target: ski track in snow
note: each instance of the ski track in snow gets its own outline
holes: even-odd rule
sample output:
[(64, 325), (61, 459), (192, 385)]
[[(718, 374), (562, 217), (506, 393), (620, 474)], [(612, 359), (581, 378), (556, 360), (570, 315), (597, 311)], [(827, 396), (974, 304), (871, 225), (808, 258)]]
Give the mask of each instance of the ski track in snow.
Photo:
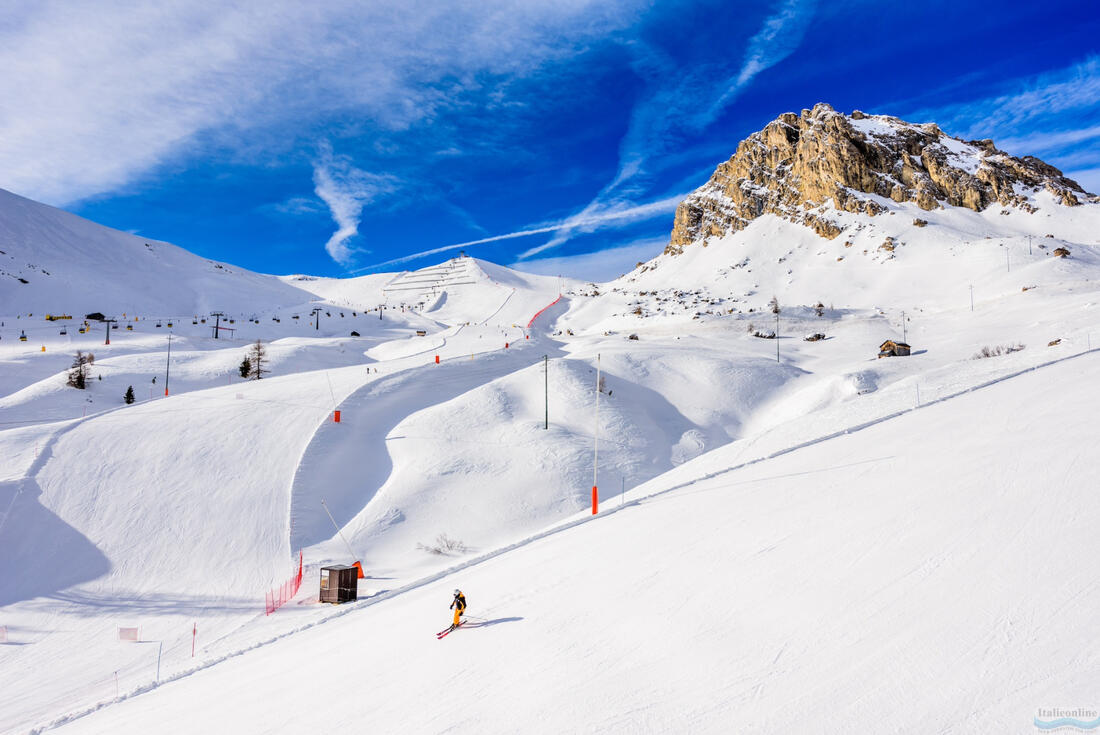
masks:
[[(583, 525), (605, 519), (624, 510), (666, 495), (689, 489), (694, 485), (736, 472), (747, 467), (873, 427), (903, 416), (1019, 377), (1046, 368), (1100, 352), (1100, 348), (1049, 361), (1009, 374), (934, 400), (920, 406), (896, 412), (773, 452), (766, 456), (742, 462), (714, 472), (708, 472), (657, 491), (632, 497), (629, 502), (602, 507), (598, 515), (584, 515), (518, 541), (429, 575), (396, 589), (387, 591), (364, 600), (342, 606), (320, 619), (227, 654), (151, 685), (140, 687), (116, 699), (58, 719), (30, 732), (39, 733), (81, 718), (103, 708), (192, 675), (228, 660), (318, 626), (425, 587), (496, 558)], [(753, 699), (758, 699), (766, 683), (760, 681), (753, 690)], [(784, 649), (779, 649), (772, 663), (773, 667), (779, 661)]]
[[(10, 626), (0, 657), (5, 731), (189, 731), (180, 707), (198, 692), (229, 727), (258, 733), (293, 728), (316, 697), (354, 691), (299, 650), (338, 656), (340, 635), (366, 638), (372, 648), (341, 663), (381, 696), (364, 698), (381, 730), (506, 732), (518, 724), (492, 708), (491, 686), (515, 701), (523, 730), (625, 732), (868, 731), (887, 718), (915, 731), (1003, 731), (1029, 727), (1034, 706), (1061, 704), (1098, 683), (1085, 632), (1097, 595), (1088, 564), (1066, 565), (1070, 554), (1091, 552), (1080, 525), (1095, 520), (1093, 500), (1075, 489), (1099, 470), (1087, 431), (1064, 435), (1049, 402), (1079, 427), (1094, 392), (1083, 378), (1100, 346), (1096, 204), (1066, 210), (1041, 191), (1030, 198), (1039, 214), (924, 210), (883, 201), (888, 215), (835, 214), (847, 233), (833, 242), (771, 217), (677, 257), (663, 255), (609, 284), (564, 283), (471, 260), (410, 272), (340, 280), (250, 274), (71, 218), (52, 231), (49, 210), (26, 204), (28, 240), (80, 233), (91, 249), (120, 248), (141, 264), (142, 294), (121, 292), (110, 310), (146, 299), (166, 315), (233, 309), (241, 337), (216, 344), (186, 315), (174, 332), (172, 398), (145, 401), (140, 385), (163, 366), (163, 335), (148, 316), (100, 347), (97, 334), (62, 334), (38, 312), (67, 307), (65, 282), (101, 279), (94, 261), (42, 262), (60, 275), (34, 284), (0, 330), (4, 471), (0, 484), (0, 624)], [(358, 603), (332, 608), (310, 603), (320, 564), (346, 560), (345, 534), (368, 567)], [(481, 622), (421, 651), (414, 631), (438, 630), (428, 597), (455, 583), (467, 590)], [(286, 577), (294, 545), (306, 546), (305, 590), (269, 619), (259, 614), (263, 590)], [(598, 354), (610, 389), (600, 400), (600, 514), (581, 511), (591, 479), (592, 384)], [(234, 678), (254, 678), (271, 706), (247, 720), (234, 720), (221, 700)], [(256, 338), (268, 340), (274, 375), (258, 384), (233, 381), (236, 362)], [(77, 347), (97, 351), (96, 380), (81, 394), (63, 386), (66, 362)], [(111, 642), (116, 626), (134, 624), (164, 643), (165, 662), (157, 682), (148, 647)], [(443, 530), (471, 543), (471, 551), (431, 556), (411, 547)], [(400, 666), (417, 661), (441, 693), (431, 708), (409, 706), (421, 681)], [(909, 358), (875, 359), (880, 340), (905, 335), (915, 350)], [(545, 698), (570, 702), (574, 720), (520, 685), (544, 669)], [(775, 329), (766, 304), (774, 293), (783, 307), (778, 340), (754, 339), (751, 327)], [(317, 679), (283, 686), (288, 660)], [(187, 658), (191, 620), (199, 620), (200, 656)], [(1027, 348), (977, 361), (979, 348), (1016, 345)], [(127, 384), (139, 385), (137, 406), (116, 405)], [(225, 307), (190, 301), (207, 285)], [(378, 650), (389, 680), (363, 667)], [(547, 355), (547, 430), (543, 430), (543, 355)], [(335, 513), (339, 535), (319, 508), (323, 497)], [(932, 449), (934, 458), (908, 454), (908, 443)], [(1069, 245), (1072, 259), (1050, 258), (1053, 247)], [(999, 569), (993, 546), (1017, 566)], [(955, 602), (937, 598), (946, 582)], [(878, 249), (888, 234), (897, 250)]]

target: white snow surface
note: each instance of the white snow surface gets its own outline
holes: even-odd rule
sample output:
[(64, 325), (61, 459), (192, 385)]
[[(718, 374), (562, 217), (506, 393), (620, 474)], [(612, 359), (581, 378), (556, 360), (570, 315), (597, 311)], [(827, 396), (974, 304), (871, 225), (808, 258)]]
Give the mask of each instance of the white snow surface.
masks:
[[(662, 255), (614, 282), (594, 284), (524, 274), (468, 257), (414, 271), (343, 279), (204, 272), (209, 262), (150, 240), (177, 259), (122, 279), (81, 260), (56, 280), (0, 288), (0, 733), (297, 732), (323, 727), (384, 732), (1012, 732), (1032, 729), (1037, 707), (1096, 706), (1100, 661), (1091, 640), (1100, 601), (1096, 429), (1100, 359), (1100, 205), (1064, 207), (1036, 192), (1037, 213), (919, 209), (891, 202), (877, 218), (832, 212), (848, 229), (832, 242), (785, 221), (763, 216), (743, 232)], [(0, 232), (43, 263), (69, 262), (59, 246), (88, 233), (141, 255), (146, 242), (8, 195), (0, 198)], [(317, 603), (320, 566), (362, 562), (357, 602), (338, 606)], [(66, 293), (72, 314), (128, 310), (109, 346), (99, 322), (46, 322), (43, 316)], [(294, 574), (300, 549), (306, 566), (301, 591), (274, 615), (264, 615), (264, 594)], [(76, 349), (95, 352), (87, 391), (68, 388), (64, 377)], [(438, 642), (455, 586), (470, 600), (469, 623)], [(243, 380), (236, 369), (257, 338), (269, 351), (264, 380)], [(910, 357), (876, 359), (880, 342), (906, 339)], [(213, 340), (210, 310), (232, 311), (232, 330)], [(200, 274), (186, 289), (169, 287), (176, 272)], [(119, 641), (119, 628), (139, 627), (141, 642)], [(598, 486), (600, 513), (590, 513), (591, 486)]]

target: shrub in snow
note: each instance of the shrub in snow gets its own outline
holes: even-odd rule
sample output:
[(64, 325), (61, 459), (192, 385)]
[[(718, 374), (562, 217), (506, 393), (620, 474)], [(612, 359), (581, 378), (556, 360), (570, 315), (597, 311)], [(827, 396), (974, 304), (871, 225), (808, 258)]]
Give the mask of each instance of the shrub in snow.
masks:
[(1023, 350), (1026, 346), (1022, 344), (1014, 344), (1016, 345), (985, 346), (977, 353), (971, 359), (981, 359), (1008, 354), (1014, 352)]
[(132, 385), (128, 387), (128, 388), (124, 396), (124, 401), (127, 405), (134, 403), (135, 399), (134, 393)]
[(463, 542), (449, 537), (444, 533), (439, 533), (432, 544), (417, 543), (417, 548), (436, 555), (457, 554), (467, 553), (469, 549)]
[(242, 361), (239, 367), (239, 373), (242, 378), (248, 378), (251, 373), (251, 363), (247, 355)]

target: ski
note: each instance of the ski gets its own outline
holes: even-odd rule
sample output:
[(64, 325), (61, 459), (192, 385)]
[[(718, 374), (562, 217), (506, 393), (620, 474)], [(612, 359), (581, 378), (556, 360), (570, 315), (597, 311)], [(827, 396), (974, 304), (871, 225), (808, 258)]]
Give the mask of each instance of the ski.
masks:
[(457, 626), (450, 626), (446, 629), (437, 633), (437, 639), (441, 639), (448, 635), (451, 632), (465, 623), (465, 621), (461, 621)]

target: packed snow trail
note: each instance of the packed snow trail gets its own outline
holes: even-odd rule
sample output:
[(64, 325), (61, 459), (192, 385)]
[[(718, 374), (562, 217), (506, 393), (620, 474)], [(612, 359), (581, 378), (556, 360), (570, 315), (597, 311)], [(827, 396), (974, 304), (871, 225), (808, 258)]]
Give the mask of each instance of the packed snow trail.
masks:
[[(60, 732), (189, 732), (231, 727), (257, 733), (305, 730), (316, 720), (307, 704), (326, 697), (354, 696), (380, 731), (599, 732), (764, 732), (814, 730), (852, 734), (880, 728), (884, 719), (915, 731), (1007, 732), (1028, 728), (1037, 705), (1087, 700), (1099, 685), (1100, 653), (1079, 647), (1089, 639), (1100, 589), (1080, 560), (1100, 557), (1099, 514), (1088, 479), (1100, 469), (1091, 441), (1097, 355), (1087, 355), (648, 500), (462, 571), (461, 586), (476, 591), (487, 624), (440, 645), (425, 634), (436, 629), (457, 576), (414, 589), (70, 723)], [(354, 727), (364, 715), (358, 711), (332, 713), (334, 727)]]
[[(366, 384), (340, 402), (341, 423), (322, 424), (309, 443), (294, 475), (291, 503), (292, 531), (291, 548), (309, 547), (333, 536), (333, 528), (319, 501), (324, 498), (338, 525), (343, 526), (366, 507), (375, 493), (388, 479), (393, 468), (387, 443), (391, 430), (403, 419), (422, 409), (443, 403), (463, 393), (533, 364), (537, 356), (521, 344), (515, 348), (491, 352), (474, 359), (457, 357), (388, 375)], [(543, 344), (539, 355), (560, 356), (556, 349)]]

